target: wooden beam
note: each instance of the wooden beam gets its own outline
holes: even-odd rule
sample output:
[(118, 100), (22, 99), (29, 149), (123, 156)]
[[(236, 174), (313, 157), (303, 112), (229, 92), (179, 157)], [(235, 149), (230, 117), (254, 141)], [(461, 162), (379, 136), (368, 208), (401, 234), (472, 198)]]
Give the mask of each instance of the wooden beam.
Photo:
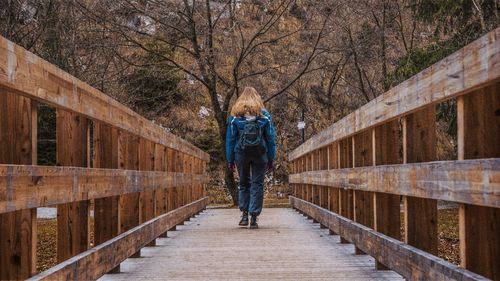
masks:
[[(173, 149), (167, 148), (167, 166), (166, 168), (168, 172), (175, 172), (175, 152)], [(178, 207), (175, 205), (177, 204), (176, 199), (176, 188), (175, 186), (169, 190), (168, 191), (168, 211), (170, 211)]]
[[(140, 171), (153, 171), (155, 163), (155, 144), (148, 140), (141, 138), (139, 141), (139, 162), (138, 166)], [(140, 195), (140, 223), (148, 221), (155, 217), (155, 208), (156, 210), (155, 201), (155, 190), (151, 190), (149, 191), (144, 191), (139, 193)], [(155, 246), (155, 239), (147, 246)]]
[[(340, 213), (340, 191), (338, 187), (329, 188), (325, 186), (327, 189), (329, 200), (328, 204), (329, 210), (336, 213)], [(339, 155), (338, 142), (334, 143), (327, 147), (328, 155), (328, 162), (327, 169), (330, 170), (339, 168)], [(329, 234), (335, 234), (331, 229)]]
[[(12, 94), (0, 89), (0, 163), (17, 164), (29, 164), (36, 163), (36, 153), (37, 133), (36, 135), (37, 114), (36, 105), (29, 99)], [(30, 209), (26, 208), (25, 210), (12, 210), (13, 212), (0, 214), (0, 280), (7, 280), (24, 279), (36, 273), (36, 258), (37, 230), (36, 209)], [(16, 194), (11, 190), (7, 189), (0, 193), (0, 200), (11, 200)]]
[(353, 189), (378, 192), (456, 202), (500, 208), (500, 158), (487, 159), (456, 161), (444, 161), (370, 167), (321, 171), (306, 172), (289, 176), (289, 183), (320, 185), (334, 187), (339, 187), (343, 189)]
[[(339, 186), (340, 188), (340, 214), (350, 219), (354, 219), (354, 212), (353, 191), (354, 190)], [(339, 142), (339, 168), (352, 168), (353, 166), (352, 142), (352, 138), (348, 138)]]
[(390, 237), (375, 231), (367, 227), (301, 199), (291, 196), (289, 201), (293, 207), (318, 221), (340, 235), (360, 249), (404, 277), (409, 280), (487, 280), (486, 278), (452, 264), (444, 260)]
[(27, 280), (95, 280), (102, 276), (156, 238), (167, 230), (204, 209), (208, 202), (208, 198), (206, 197), (177, 209), (169, 212), (158, 217), (133, 228), (108, 241), (66, 261), (55, 266)]
[(325, 146), (359, 132), (384, 123), (438, 103), (470, 92), (482, 86), (500, 79), (500, 27), (492, 31), (466, 46), (460, 50), (431, 66), (381, 95), (308, 140), (289, 154), (289, 160), (293, 160), (314, 150)]
[[(155, 156), (154, 171), (165, 172), (167, 171), (167, 148), (159, 144), (155, 144)], [(155, 207), (156, 205), (155, 215), (159, 215), (163, 214), (167, 212), (167, 185), (163, 189), (159, 189), (155, 191)]]
[[(401, 135), (399, 120), (395, 120), (377, 127), (373, 131), (373, 140), (374, 164), (378, 165), (401, 164), (402, 160), (399, 154), (402, 146)], [(379, 192), (374, 192), (374, 230), (400, 241), (401, 236), (400, 203), (400, 196), (395, 194), (391, 194)], [(376, 260), (376, 268), (379, 270), (388, 269), (381, 263)]]
[[(437, 200), (433, 199), (417, 197), (403, 196), (404, 210), (405, 242), (411, 245), (433, 254), (437, 255), (438, 247), (438, 221)], [(405, 163), (412, 163), (427, 162), (436, 160), (436, 118), (435, 107), (431, 106), (409, 115), (404, 118), (404, 143)]]
[[(94, 121), (93, 142), (94, 146), (93, 161), (93, 168), (100, 168), (117, 169), (119, 166), (119, 157), (118, 144), (119, 140), (118, 129), (112, 127), (98, 121)], [(119, 234), (119, 196), (109, 196), (111, 197), (97, 198), (94, 201), (94, 246), (99, 245), (115, 237)], [(109, 272), (117, 273), (120, 272), (120, 266), (118, 266)]]
[[(354, 167), (373, 166), (373, 148), (372, 131), (368, 130), (353, 136), (353, 160)], [(374, 196), (373, 192), (358, 190), (354, 190), (354, 221), (362, 224), (373, 229), (374, 209), (373, 200)], [(356, 247), (355, 250), (356, 254), (363, 254), (365, 253)]]
[[(471, 159), (491, 157), (500, 157), (500, 82), (459, 98), (457, 102), (458, 126), (459, 159)], [(483, 275), (494, 280), (500, 280), (500, 208), (495, 208), (466, 204), (462, 204), (459, 210), (460, 240), (461, 260), (462, 266), (470, 270)]]
[[(365, 132), (358, 134), (353, 137), (353, 144), (354, 166), (355, 167), (373, 166), (373, 156), (372, 133), (371, 131), (365, 131)], [(373, 226), (373, 192), (360, 190), (355, 190), (354, 195), (354, 205), (355, 209), (354, 214), (354, 220), (359, 223), (372, 228)]]
[[(57, 206), (57, 261), (61, 262), (87, 250), (89, 245), (89, 232), (88, 228), (89, 220), (89, 200), (83, 200), (81, 201), (61, 204)], [(89, 154), (89, 126), (88, 119), (78, 114), (59, 109), (57, 111), (57, 162), (58, 166), (64, 166), (87, 167)]]
[[(94, 244), (98, 245), (118, 235), (119, 233), (119, 219), (118, 215), (119, 209), (119, 197), (118, 195), (101, 198), (95, 198), (94, 203)], [(93, 140), (94, 142), (93, 167), (98, 168), (116, 169), (119, 167), (118, 158), (118, 130), (100, 122), (94, 122)], [(103, 185), (99, 185), (99, 189), (104, 190)]]
[[(205, 183), (209, 181), (207, 175), (196, 175), (192, 178), (186, 174), (174, 172), (139, 171), (129, 170), (97, 169), (71, 167), (10, 165), (0, 164), (0, 207), (0, 213), (6, 213), (26, 209), (50, 206), (77, 201), (95, 199), (164, 188), (172, 189), (176, 187), (183, 188), (190, 185), (192, 181), (199, 183)], [(11, 194), (11, 197), (5, 197), (4, 194)]]
[(194, 156), (209, 162), (209, 155), (185, 140), (172, 134), (131, 110), (110, 97), (58, 68), (5, 38), (0, 35), (0, 87), (32, 99), (48, 104), (57, 108), (80, 114), (90, 119), (97, 120), (112, 126), (142, 137), (149, 140)]
[[(140, 193), (128, 193), (120, 196), (119, 208), (120, 226), (120, 234), (131, 229), (140, 224)], [(119, 161), (121, 169), (138, 170), (139, 166), (139, 137), (126, 132), (120, 131), (119, 140)]]

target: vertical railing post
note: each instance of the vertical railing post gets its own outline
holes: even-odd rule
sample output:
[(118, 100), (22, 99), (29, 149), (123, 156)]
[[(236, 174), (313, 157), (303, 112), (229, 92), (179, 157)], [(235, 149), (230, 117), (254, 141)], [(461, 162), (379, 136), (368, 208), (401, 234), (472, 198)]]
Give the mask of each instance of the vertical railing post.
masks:
[[(37, 135), (37, 107), (35, 102), (0, 89), (0, 163), (7, 164), (36, 165), (37, 161), (36, 155)], [(36, 261), (37, 229), (36, 208), (0, 214), (0, 280), (21, 279), (25, 279), (36, 273)]]
[[(202, 174), (206, 174), (207, 172), (207, 165), (209, 164), (208, 162), (204, 160), (202, 163), (202, 168), (201, 172)], [(207, 190), (206, 192), (207, 183), (204, 183), (202, 187), (202, 196), (205, 197), (207, 193), (206, 194)]]
[[(328, 187), (326, 186), (321, 186), (321, 207), (328, 209), (328, 202), (329, 204), (328, 195)], [(321, 165), (320, 169), (323, 170), (327, 170), (328, 168), (328, 147), (325, 147), (321, 149), (321, 154), (322, 156), (321, 161)]]
[[(119, 161), (120, 169), (129, 170), (139, 170), (139, 137), (124, 131), (119, 131)], [(120, 208), (119, 212), (120, 222), (120, 233), (125, 232), (140, 224), (140, 193), (131, 193), (120, 196)], [(133, 258), (140, 258), (140, 251), (131, 256)]]
[[(339, 167), (339, 144), (340, 143), (336, 142), (330, 146), (329, 151), (329, 164), (328, 169), (338, 169)], [(330, 200), (329, 204), (330, 206), (330, 210), (338, 214), (340, 211), (340, 189), (337, 187), (331, 187), (330, 190), (331, 190), (330, 195)]]
[[(437, 200), (431, 199), (404, 196), (405, 226), (405, 242), (411, 245), (430, 253), (437, 255), (438, 246), (437, 225)], [(435, 108), (431, 106), (404, 117), (403, 127), (404, 153), (405, 163), (412, 163), (427, 162), (436, 160), (436, 121)]]
[[(166, 147), (160, 144), (156, 143), (154, 146), (154, 170), (158, 172), (167, 172), (166, 155)], [(155, 217), (167, 213), (167, 206), (168, 202), (167, 195), (167, 187), (155, 190)], [(167, 231), (159, 236), (162, 237), (167, 237)]]
[[(340, 210), (340, 189), (337, 187), (328, 187), (328, 194), (329, 200), (328, 205), (329, 210), (338, 214)], [(327, 170), (335, 169), (339, 169), (339, 146), (337, 141), (328, 147), (328, 163)], [(330, 235), (336, 234), (334, 231), (330, 229)]]
[[(372, 130), (367, 130), (357, 134), (353, 138), (353, 167), (373, 166), (373, 151)], [(358, 222), (368, 227), (373, 228), (373, 192), (362, 191), (360, 190), (354, 190), (354, 221)], [(356, 247), (355, 250), (356, 254), (365, 254), (361, 250)]]
[[(473, 93), (458, 98), (457, 104), (458, 126), (458, 150), (459, 160), (470, 159), (500, 157), (500, 83), (497, 82)], [(500, 208), (494, 208), (465, 204), (461, 204), (459, 211), (459, 228), (461, 265), (465, 268), (494, 280), (500, 280)]]
[[(339, 141), (339, 168), (352, 168), (353, 166), (352, 142), (352, 138), (350, 137)], [(340, 208), (339, 210), (341, 215), (352, 220), (353, 218), (353, 190), (349, 189), (341, 188), (340, 191)], [(341, 236), (341, 243), (348, 243), (348, 241)]]
[[(184, 173), (184, 160), (183, 153), (179, 151), (176, 151), (176, 172)], [(184, 182), (182, 185), (178, 185), (177, 194), (178, 199), (177, 197), (178, 206), (176, 207), (180, 207), (185, 204), (184, 199), (184, 193), (186, 188), (184, 184)]]
[[(148, 140), (143, 138), (139, 138), (139, 171), (153, 171), (155, 162), (154, 156), (155, 148), (155, 144)], [(149, 191), (140, 192), (140, 223), (143, 223), (152, 219), (155, 217), (155, 190)], [(154, 240), (147, 246), (156, 246), (156, 241)]]
[[(168, 203), (167, 205), (168, 211), (172, 211), (178, 207), (177, 188), (177, 184), (175, 183), (174, 186), (169, 189), (168, 190)], [(176, 172), (176, 152), (175, 150), (171, 148), (167, 148), (167, 171), (170, 172)], [(176, 225), (171, 228), (167, 231), (172, 231), (176, 230)], [(174, 176), (174, 180), (175, 182), (175, 177)]]
[[(399, 120), (396, 120), (376, 127), (373, 131), (373, 141), (374, 165), (382, 165), (399, 164), (403, 161), (399, 155), (401, 146)], [(374, 229), (379, 232), (399, 240), (401, 236), (400, 221), (400, 195), (376, 192), (374, 195)], [(383, 270), (389, 269), (376, 260), (376, 269)]]
[[(313, 202), (314, 195), (313, 193), (313, 189), (311, 184), (307, 184), (307, 196), (306, 200), (309, 202)], [(306, 155), (307, 167), (307, 171), (312, 171), (313, 160), (313, 156), (312, 153), (310, 153)]]
[[(100, 122), (94, 121), (94, 126), (93, 141), (94, 145), (93, 162), (93, 168), (99, 168), (118, 169), (119, 167), (118, 147), (119, 139), (119, 133), (117, 129)], [(111, 196), (94, 200), (94, 242), (95, 246), (99, 245), (108, 240), (111, 239), (119, 234), (119, 200), (120, 196)], [(116, 273), (120, 271), (120, 266), (118, 266), (110, 272), (112, 273)]]
[[(75, 202), (58, 205), (57, 210), (57, 258), (58, 262), (62, 262), (88, 249), (89, 237), (88, 227), (89, 211), (89, 200)], [(90, 153), (89, 149), (89, 124), (88, 119), (78, 114), (72, 113), (61, 109), (57, 109), (57, 164), (60, 166), (65, 166), (88, 167), (88, 161)]]

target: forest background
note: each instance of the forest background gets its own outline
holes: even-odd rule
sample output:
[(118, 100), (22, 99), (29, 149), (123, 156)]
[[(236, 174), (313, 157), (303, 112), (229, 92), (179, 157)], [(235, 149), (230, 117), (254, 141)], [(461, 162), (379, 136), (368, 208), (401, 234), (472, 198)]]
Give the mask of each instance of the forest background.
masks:
[[(276, 125), (278, 153), (275, 170), (267, 179), (271, 186), (286, 184), (290, 168), (286, 159), (288, 153), (302, 143), (302, 134), (296, 124), (303, 119), (306, 125), (303, 135), (306, 139), (408, 78), (491, 30), (499, 26), (499, 0), (218, 0), (0, 0), (0, 34), (116, 99), (173, 133), (182, 137), (211, 154), (211, 181), (209, 188), (213, 203), (235, 203), (237, 194), (236, 179), (225, 168), (224, 139), (228, 111), (244, 86), (253, 86), (261, 93)], [(438, 160), (456, 159), (456, 130), (454, 101), (439, 104), (437, 109), (438, 131)], [(55, 165), (55, 111), (48, 107), (41, 107), (39, 117), (39, 164)]]

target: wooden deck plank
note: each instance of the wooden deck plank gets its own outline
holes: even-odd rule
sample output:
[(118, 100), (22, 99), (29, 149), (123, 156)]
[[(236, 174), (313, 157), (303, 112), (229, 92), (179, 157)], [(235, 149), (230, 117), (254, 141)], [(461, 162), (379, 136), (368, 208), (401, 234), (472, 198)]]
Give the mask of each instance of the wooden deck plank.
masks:
[(328, 236), (328, 230), (320, 229), (319, 224), (315, 224), (291, 209), (265, 209), (259, 221), (260, 229), (252, 230), (238, 227), (239, 213), (237, 209), (209, 209), (183, 226), (178, 226), (176, 232), (169, 232), (169, 238), (157, 238), (157, 247), (143, 248), (141, 259), (129, 259), (122, 263), (122, 273), (105, 275), (100, 280), (306, 280), (377, 280), (401, 280), (400, 276), (391, 271), (378, 271), (374, 269), (374, 259), (368, 256), (355, 256), (353, 245), (339, 244), (339, 236)]

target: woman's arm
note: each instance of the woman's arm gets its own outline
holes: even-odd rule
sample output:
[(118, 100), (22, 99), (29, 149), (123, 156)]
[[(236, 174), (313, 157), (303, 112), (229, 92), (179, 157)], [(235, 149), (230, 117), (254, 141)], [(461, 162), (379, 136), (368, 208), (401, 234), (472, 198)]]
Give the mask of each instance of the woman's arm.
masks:
[(275, 130), (271, 115), (266, 111), (263, 111), (264, 115), (269, 121), (268, 125), (265, 128), (264, 132), (266, 140), (267, 153), (268, 161), (274, 161), (276, 156), (276, 151), (275, 134)]
[(234, 124), (234, 119), (231, 115), (228, 120), (228, 124), (226, 134), (226, 159), (228, 163), (234, 163), (234, 150), (236, 142), (237, 136), (237, 129)]

